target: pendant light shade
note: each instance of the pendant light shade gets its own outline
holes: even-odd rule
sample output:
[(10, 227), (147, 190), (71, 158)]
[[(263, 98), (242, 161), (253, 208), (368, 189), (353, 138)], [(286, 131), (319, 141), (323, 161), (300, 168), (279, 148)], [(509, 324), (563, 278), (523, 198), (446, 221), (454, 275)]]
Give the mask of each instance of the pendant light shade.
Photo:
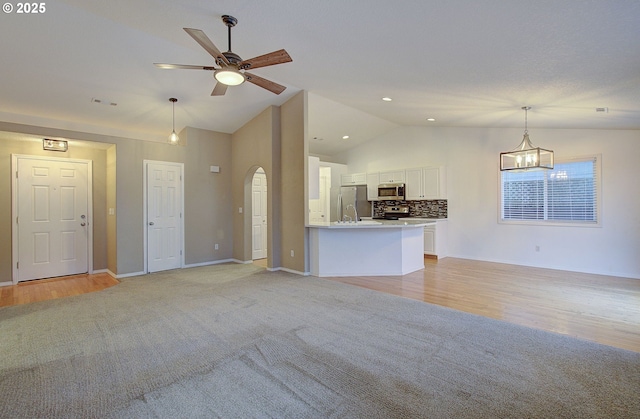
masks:
[(544, 169), (553, 169), (554, 165), (554, 156), (553, 151), (533, 146), (529, 138), (527, 126), (527, 112), (531, 107), (526, 106), (521, 108), (525, 111), (525, 129), (523, 139), (517, 148), (511, 151), (500, 153), (500, 171), (517, 170)]
[(178, 100), (175, 98), (171, 98), (169, 99), (172, 103), (172, 132), (169, 137), (169, 143), (173, 145), (177, 145), (179, 141), (179, 136), (176, 134), (175, 129), (175, 104)]

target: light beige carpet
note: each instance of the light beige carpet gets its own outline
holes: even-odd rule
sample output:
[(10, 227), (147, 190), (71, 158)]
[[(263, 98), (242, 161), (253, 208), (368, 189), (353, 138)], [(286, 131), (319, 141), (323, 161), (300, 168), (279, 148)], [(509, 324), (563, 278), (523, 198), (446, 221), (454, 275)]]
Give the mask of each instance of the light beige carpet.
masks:
[(11, 418), (355, 418), (639, 418), (640, 354), (522, 327), (322, 279), (268, 271), (249, 265), (219, 265), (133, 277), (114, 287), (91, 294), (0, 309), (0, 418)]

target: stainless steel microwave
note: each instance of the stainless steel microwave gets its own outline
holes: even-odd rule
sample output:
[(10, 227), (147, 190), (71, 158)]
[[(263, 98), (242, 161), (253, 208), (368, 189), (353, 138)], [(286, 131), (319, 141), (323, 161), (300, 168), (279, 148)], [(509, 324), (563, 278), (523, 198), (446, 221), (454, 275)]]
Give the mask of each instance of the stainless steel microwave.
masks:
[(378, 200), (405, 200), (405, 183), (388, 183), (378, 185)]

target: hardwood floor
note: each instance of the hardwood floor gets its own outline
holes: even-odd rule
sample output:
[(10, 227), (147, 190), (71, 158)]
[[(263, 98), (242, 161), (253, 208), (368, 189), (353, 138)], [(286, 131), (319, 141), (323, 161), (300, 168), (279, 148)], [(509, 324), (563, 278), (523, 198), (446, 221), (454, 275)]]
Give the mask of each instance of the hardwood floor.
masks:
[(425, 259), (425, 269), (405, 276), (389, 277), (354, 277), (326, 278), (333, 280), (439, 305), (479, 315), (534, 328), (542, 329), (633, 351), (640, 352), (640, 280), (588, 274), (452, 258), (446, 258), (441, 260)]
[[(613, 277), (451, 258), (438, 260), (425, 259), (425, 269), (405, 276), (387, 277), (345, 277), (328, 279), (435, 304), (487, 317), (567, 335), (633, 351), (640, 352), (640, 280)], [(107, 274), (96, 274), (24, 282), (14, 286), (0, 287), (0, 307), (27, 303), (95, 291), (115, 285), (119, 282)], [(256, 262), (259, 267), (267, 260)]]
[(21, 282), (16, 285), (0, 287), (0, 307), (24, 304), (40, 301), (82, 294), (101, 290), (118, 284), (120, 282), (107, 273), (100, 273), (91, 275), (85, 274)]

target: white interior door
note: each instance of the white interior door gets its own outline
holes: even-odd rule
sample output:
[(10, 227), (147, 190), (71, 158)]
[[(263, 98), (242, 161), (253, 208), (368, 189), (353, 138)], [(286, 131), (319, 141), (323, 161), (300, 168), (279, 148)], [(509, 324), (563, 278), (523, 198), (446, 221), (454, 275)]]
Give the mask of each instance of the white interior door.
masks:
[(260, 169), (253, 175), (252, 188), (252, 259), (261, 259), (267, 257), (267, 185), (266, 174)]
[(15, 159), (17, 167), (16, 176), (17, 195), (14, 196), (17, 213), (16, 221), (18, 254), (14, 282), (82, 273), (88, 272), (89, 239), (89, 193), (90, 171), (89, 162), (72, 161), (67, 159), (52, 160), (36, 158), (19, 157)]
[(182, 233), (183, 229), (182, 212), (183, 201), (182, 164), (159, 162), (146, 162), (147, 212), (147, 272), (154, 272), (178, 268), (182, 267)]

